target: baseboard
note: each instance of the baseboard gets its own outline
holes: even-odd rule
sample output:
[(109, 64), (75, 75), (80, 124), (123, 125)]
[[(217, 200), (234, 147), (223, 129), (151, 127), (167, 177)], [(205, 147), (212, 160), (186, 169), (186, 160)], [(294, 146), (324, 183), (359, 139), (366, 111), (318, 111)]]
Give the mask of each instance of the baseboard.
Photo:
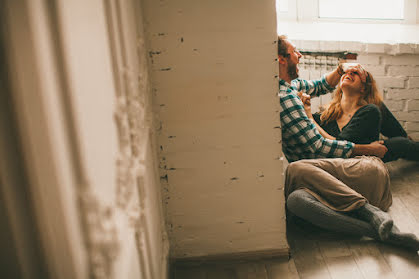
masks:
[(229, 263), (245, 261), (250, 261), (263, 260), (273, 258), (280, 258), (285, 257), (290, 258), (290, 251), (289, 247), (285, 247), (287, 248), (256, 251), (250, 251), (234, 253), (222, 254), (218, 254), (195, 257), (171, 258), (170, 261), (172, 265), (181, 266), (188, 266), (199, 265), (205, 263), (212, 263), (210, 264), (222, 263), (224, 264)]

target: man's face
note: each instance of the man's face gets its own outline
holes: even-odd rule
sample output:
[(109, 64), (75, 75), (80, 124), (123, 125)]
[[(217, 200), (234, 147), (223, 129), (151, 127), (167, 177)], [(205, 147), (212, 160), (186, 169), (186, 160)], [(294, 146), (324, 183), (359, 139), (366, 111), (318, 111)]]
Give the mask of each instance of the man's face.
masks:
[(287, 72), (291, 80), (298, 78), (298, 73), (299, 71), (298, 66), (299, 60), (302, 56), (301, 54), (292, 43), (288, 41), (288, 53), (290, 55), (286, 58), (287, 62)]

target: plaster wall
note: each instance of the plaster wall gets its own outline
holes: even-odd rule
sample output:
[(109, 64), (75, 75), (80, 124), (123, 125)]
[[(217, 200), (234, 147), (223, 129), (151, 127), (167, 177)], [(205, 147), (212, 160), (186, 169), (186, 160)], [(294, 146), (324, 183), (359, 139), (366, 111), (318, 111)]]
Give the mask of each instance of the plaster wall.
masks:
[(279, 103), (277, 98), (276, 25), (275, 0), (254, 1), (250, 0), (212, 1), (195, 0), (161, 1), (143, 0), (149, 58), (152, 71), (153, 105), (159, 120), (157, 125), (161, 182), (170, 242), (170, 255), (175, 259), (268, 251), (275, 253), (286, 253), (288, 248), (285, 236), (285, 224), (283, 190), (283, 158), (280, 141)]

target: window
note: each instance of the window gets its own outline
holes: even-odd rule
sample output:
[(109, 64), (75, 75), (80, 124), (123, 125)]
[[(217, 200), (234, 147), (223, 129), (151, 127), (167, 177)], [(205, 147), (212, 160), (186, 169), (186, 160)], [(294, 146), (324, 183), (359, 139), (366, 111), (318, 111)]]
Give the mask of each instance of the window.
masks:
[(418, 0), (327, 0), (277, 0), (277, 7), (278, 21), (291, 21), (332, 22), (373, 23), (382, 23), (415, 24), (419, 23), (418, 13), (419, 7)]
[(404, 0), (352, 0), (349, 2), (345, 0), (319, 0), (318, 5), (318, 14), (319, 18), (335, 18), (358, 19), (371, 19), (394, 20), (404, 20)]

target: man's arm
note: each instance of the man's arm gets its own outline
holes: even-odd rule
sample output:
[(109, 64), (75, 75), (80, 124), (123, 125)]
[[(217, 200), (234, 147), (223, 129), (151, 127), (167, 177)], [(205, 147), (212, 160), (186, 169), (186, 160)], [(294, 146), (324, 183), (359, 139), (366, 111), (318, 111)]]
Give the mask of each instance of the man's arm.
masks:
[(312, 97), (316, 97), (332, 92), (340, 81), (340, 76), (344, 73), (341, 64), (335, 69), (335, 70), (325, 75), (319, 79), (315, 80), (304, 80), (298, 79), (294, 81), (294, 84), (297, 88), (297, 90), (306, 93)]
[(282, 109), (281, 114), (282, 129), (285, 129), (288, 136), (298, 143), (307, 152), (314, 154), (319, 158), (346, 158), (350, 156), (354, 147), (353, 143), (346, 141), (339, 141), (326, 139), (322, 136), (319, 133), (312, 122), (307, 116), (304, 110), (304, 106), (298, 96), (291, 92), (290, 88), (288, 92), (282, 92), (280, 87), (280, 102)]
[(383, 158), (388, 150), (383, 144), (383, 141), (377, 141), (369, 144), (355, 144), (355, 146), (352, 152), (352, 156), (365, 155), (378, 156), (376, 157)]
[(388, 149), (382, 144), (382, 141), (368, 144), (354, 144), (354, 143), (342, 140), (332, 140), (324, 138), (318, 131), (305, 112), (303, 104), (299, 97), (290, 92), (280, 92), (280, 102), (282, 109), (281, 116), (281, 120), (283, 127), (294, 134), (292, 138), (305, 145), (307, 150), (314, 154), (317, 154), (319, 158), (326, 157), (342, 158), (351, 157), (359, 155), (371, 155), (383, 158)]
[(342, 68), (342, 64), (338, 64), (340, 65), (333, 71), (327, 74), (326, 75), (326, 80), (329, 85), (334, 88), (335, 87), (337, 86), (340, 80), (340, 79), (344, 72)]

